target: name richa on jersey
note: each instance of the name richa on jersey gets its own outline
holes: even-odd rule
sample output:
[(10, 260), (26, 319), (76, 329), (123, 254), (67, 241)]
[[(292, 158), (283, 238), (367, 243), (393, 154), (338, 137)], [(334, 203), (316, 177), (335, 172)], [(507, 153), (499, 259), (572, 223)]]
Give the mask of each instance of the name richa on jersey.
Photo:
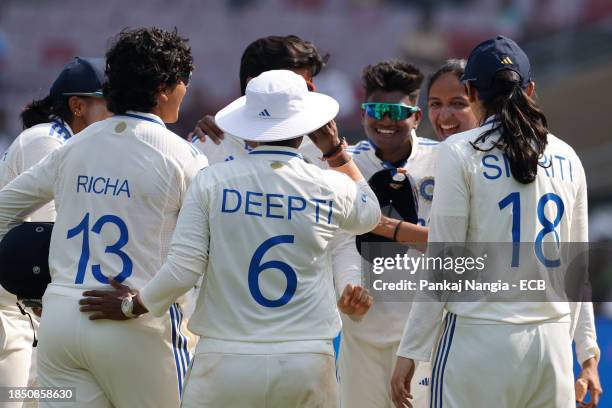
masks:
[(92, 176), (78, 175), (77, 180), (76, 193), (82, 192), (107, 195), (118, 196), (124, 194), (129, 198), (131, 197), (128, 180), (124, 179)]
[(472, 291), (496, 293), (502, 291), (508, 291), (512, 288), (509, 283), (499, 280), (495, 282), (483, 282), (475, 280), (465, 280), (432, 282), (424, 279), (417, 281), (401, 280), (397, 282), (385, 282), (382, 280), (375, 280), (372, 286), (374, 290), (379, 291), (439, 291), (460, 293), (464, 291)]

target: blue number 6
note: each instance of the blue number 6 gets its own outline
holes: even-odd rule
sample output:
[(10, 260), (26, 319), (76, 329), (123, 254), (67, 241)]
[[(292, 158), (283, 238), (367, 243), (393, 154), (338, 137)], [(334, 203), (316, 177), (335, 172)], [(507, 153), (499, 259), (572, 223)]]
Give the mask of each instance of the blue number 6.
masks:
[[(280, 307), (288, 303), (295, 294), (297, 286), (297, 277), (296, 273), (292, 267), (284, 262), (276, 260), (270, 261), (260, 264), (265, 253), (273, 246), (285, 243), (294, 243), (294, 235), (280, 235), (271, 238), (263, 242), (256, 250), (250, 263), (248, 273), (248, 281), (250, 293), (257, 302), (263, 306), (268, 307)], [(287, 280), (287, 286), (284, 293), (279, 299), (271, 300), (265, 297), (261, 292), (259, 285), (259, 276), (265, 269), (277, 269), (283, 272)]]

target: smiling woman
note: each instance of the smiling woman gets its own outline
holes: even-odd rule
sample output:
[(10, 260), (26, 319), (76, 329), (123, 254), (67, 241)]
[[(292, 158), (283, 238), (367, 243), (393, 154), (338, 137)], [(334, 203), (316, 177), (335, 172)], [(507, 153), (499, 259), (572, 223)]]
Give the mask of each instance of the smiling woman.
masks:
[(428, 115), (431, 125), (435, 131), (438, 139), (443, 140), (456, 133), (463, 132), (474, 128), (478, 126), (477, 120), (470, 107), (465, 86), (459, 81), (459, 77), (463, 74), (466, 62), (462, 60), (451, 59), (439, 68), (430, 78), (427, 87), (427, 93)]
[[(362, 123), (368, 138), (376, 147), (382, 159), (392, 163), (407, 159), (412, 149), (412, 131), (417, 128), (421, 118), (421, 112), (416, 107), (419, 91), (423, 76), (419, 69), (414, 66), (401, 61), (384, 61), (377, 64), (367, 66), (363, 72), (363, 79), (366, 97), (362, 112)], [(397, 115), (391, 109), (398, 110)], [(405, 108), (399, 108), (399, 104)]]

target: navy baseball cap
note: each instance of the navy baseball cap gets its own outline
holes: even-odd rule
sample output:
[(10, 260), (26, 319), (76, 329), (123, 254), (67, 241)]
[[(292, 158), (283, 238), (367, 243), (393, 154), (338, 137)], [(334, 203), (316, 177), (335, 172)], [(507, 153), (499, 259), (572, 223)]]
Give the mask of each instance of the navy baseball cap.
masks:
[(529, 60), (525, 53), (512, 39), (499, 35), (496, 37), (488, 40), (481, 43), (473, 49), (468, 59), (464, 73), (461, 78), (461, 82), (471, 81), (477, 89), (486, 89), (492, 86), (495, 74), (499, 71), (508, 69), (516, 72), (521, 77), (521, 87), (526, 88), (531, 80), (531, 68)]
[(9, 292), (17, 296), (18, 300), (41, 300), (47, 286), (51, 281), (48, 262), (53, 223), (47, 222), (25, 222), (9, 230), (0, 243), (0, 284)]
[(102, 58), (89, 58), (75, 57), (70, 63), (66, 65), (51, 87), (50, 94), (54, 99), (71, 96), (84, 96), (103, 97), (102, 87), (105, 82), (105, 76), (104, 72), (105, 66), (105, 60)]

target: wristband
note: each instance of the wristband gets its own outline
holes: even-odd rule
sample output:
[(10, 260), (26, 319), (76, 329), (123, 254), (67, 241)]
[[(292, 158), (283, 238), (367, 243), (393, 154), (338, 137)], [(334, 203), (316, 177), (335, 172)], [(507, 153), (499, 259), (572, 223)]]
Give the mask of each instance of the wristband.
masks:
[(399, 231), (402, 221), (398, 221), (394, 229), (392, 240), (395, 242), (397, 242), (397, 235)]
[(344, 137), (340, 137), (339, 142), (330, 152), (322, 154), (324, 155), (322, 156), (323, 160), (328, 160), (332, 158), (343, 151), (344, 150), (346, 146), (346, 142)]
[(339, 152), (334, 156), (327, 159), (326, 160), (330, 168), (337, 168), (342, 166), (350, 162), (352, 159), (351, 155), (346, 152), (345, 150), (342, 150)]

